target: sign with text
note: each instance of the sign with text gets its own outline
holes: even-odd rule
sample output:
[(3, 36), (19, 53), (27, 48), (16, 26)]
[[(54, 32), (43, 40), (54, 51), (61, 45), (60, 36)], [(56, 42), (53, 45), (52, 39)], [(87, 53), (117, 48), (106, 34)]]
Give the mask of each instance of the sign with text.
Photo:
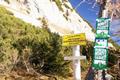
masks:
[(96, 33), (96, 38), (108, 38), (109, 36), (108, 30), (97, 30)]
[(110, 19), (108, 18), (100, 18), (96, 20), (97, 24), (96, 22), (97, 26), (96, 24), (97, 27), (97, 30), (109, 30), (110, 24)]
[(95, 42), (95, 47), (107, 48), (106, 47), (108, 46), (108, 42), (107, 39), (96, 39)]
[(96, 69), (103, 69), (107, 68), (108, 56), (108, 50), (104, 48), (95, 48), (94, 51), (94, 56), (93, 67)]
[(97, 28), (96, 33), (95, 43), (94, 50), (94, 55), (92, 65), (95, 69), (102, 70), (107, 68), (108, 58), (108, 42), (109, 34), (110, 20), (109, 18), (98, 18), (96, 21), (96, 30)]
[(85, 33), (81, 33), (79, 34), (75, 34), (63, 36), (62, 41), (62, 45), (65, 46), (69, 46), (82, 45), (86, 45), (86, 38)]

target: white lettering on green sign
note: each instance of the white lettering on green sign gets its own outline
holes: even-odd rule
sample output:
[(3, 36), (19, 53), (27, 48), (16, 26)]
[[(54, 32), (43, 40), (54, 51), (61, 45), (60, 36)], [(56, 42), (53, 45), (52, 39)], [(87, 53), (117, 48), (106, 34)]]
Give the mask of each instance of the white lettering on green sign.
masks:
[(110, 22), (110, 20), (109, 19), (105, 19), (99, 18), (101, 19), (97, 19), (97, 29), (106, 30), (108, 30)]
[(106, 60), (106, 54), (104, 52), (103, 54), (99, 54), (95, 55), (95, 59), (102, 60)]
[(107, 52), (106, 49), (101, 49), (97, 48), (99, 49), (96, 48), (95, 50), (95, 54), (94, 59), (99, 60), (104, 60), (102, 61), (106, 60), (106, 56)]

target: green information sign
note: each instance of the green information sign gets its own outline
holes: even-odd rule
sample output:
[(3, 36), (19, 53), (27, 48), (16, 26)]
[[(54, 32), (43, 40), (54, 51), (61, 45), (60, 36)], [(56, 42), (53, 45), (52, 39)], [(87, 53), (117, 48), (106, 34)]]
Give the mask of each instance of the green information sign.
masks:
[(108, 45), (108, 40), (106, 39), (96, 39), (95, 42), (95, 47), (97, 47), (106, 48)]
[(97, 29), (96, 34), (96, 38), (108, 38), (109, 36), (109, 31), (110, 23), (110, 19), (108, 18), (100, 18), (96, 20), (96, 24), (97, 28), (96, 26)]
[(110, 19), (108, 18), (100, 18), (96, 20), (96, 22), (97, 30), (109, 30), (110, 24)]
[(97, 30), (96, 33), (96, 38), (108, 38), (109, 36), (108, 30)]
[(97, 28), (96, 32), (96, 36), (94, 50), (94, 55), (92, 65), (95, 69), (102, 70), (107, 68), (108, 58), (108, 42), (109, 34), (110, 20), (109, 18), (100, 18), (96, 20), (96, 30)]
[(94, 51), (94, 56), (93, 67), (96, 69), (101, 70), (107, 68), (108, 56), (108, 50), (104, 48), (95, 48)]

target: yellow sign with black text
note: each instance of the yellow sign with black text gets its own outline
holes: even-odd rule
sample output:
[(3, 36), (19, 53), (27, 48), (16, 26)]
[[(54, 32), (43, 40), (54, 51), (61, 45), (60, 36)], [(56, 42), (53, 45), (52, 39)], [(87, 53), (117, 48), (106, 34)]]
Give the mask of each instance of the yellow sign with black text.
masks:
[(65, 46), (69, 46), (82, 45), (86, 45), (86, 38), (85, 33), (81, 33), (79, 34), (75, 34), (63, 36), (62, 41), (62, 45)]

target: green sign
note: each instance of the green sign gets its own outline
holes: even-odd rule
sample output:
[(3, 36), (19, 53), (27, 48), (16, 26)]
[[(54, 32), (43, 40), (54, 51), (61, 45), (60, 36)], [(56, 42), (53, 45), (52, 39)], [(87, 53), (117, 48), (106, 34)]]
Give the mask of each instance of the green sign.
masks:
[(109, 36), (108, 30), (97, 30), (96, 33), (96, 38), (108, 38)]
[(95, 47), (97, 47), (106, 48), (108, 45), (108, 40), (106, 39), (96, 39), (95, 42)]
[(108, 50), (104, 48), (95, 48), (94, 51), (94, 57), (93, 66), (96, 70), (97, 69), (101, 70), (107, 68), (108, 56)]
[(93, 61), (92, 65), (95, 69), (102, 70), (107, 68), (108, 58), (108, 48), (107, 50), (108, 44), (109, 31), (110, 23), (110, 19), (108, 18), (100, 18), (96, 20), (96, 30), (97, 28), (96, 33), (96, 37), (95, 41), (94, 54)]
[(98, 30), (109, 30), (110, 24), (110, 19), (108, 18), (100, 18), (96, 20), (97, 24), (96, 23), (97, 29)]

